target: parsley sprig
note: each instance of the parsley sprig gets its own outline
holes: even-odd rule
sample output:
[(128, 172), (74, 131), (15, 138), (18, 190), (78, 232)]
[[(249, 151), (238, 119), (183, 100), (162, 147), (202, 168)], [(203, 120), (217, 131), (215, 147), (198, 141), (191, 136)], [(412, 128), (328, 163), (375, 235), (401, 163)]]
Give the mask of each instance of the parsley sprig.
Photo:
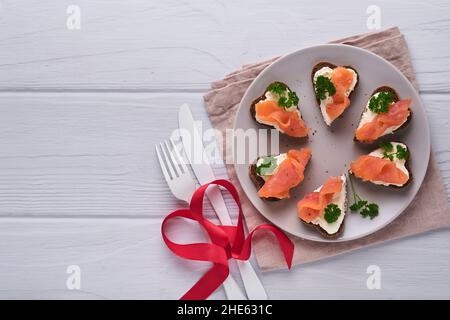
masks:
[(325, 212), (324, 217), (325, 219), (328, 223), (332, 223), (338, 220), (338, 219), (341, 214), (341, 209), (335, 204), (331, 203), (325, 208)]
[(286, 85), (282, 83), (278, 82), (273, 82), (275, 83), (270, 84), (267, 90), (278, 95), (281, 95), (288, 89)]
[(350, 206), (351, 211), (356, 212), (360, 211), (359, 212), (364, 218), (368, 217), (371, 219), (375, 218), (379, 213), (379, 208), (377, 204), (375, 203), (370, 203), (366, 200), (361, 199), (360, 197), (355, 191), (352, 178), (350, 174), (349, 176), (350, 182), (353, 194), (354, 199), (354, 203)]
[(278, 103), (279, 106), (286, 108), (291, 108), (289, 107), (298, 105), (299, 101), (299, 99), (296, 93), (291, 91), (288, 92), (288, 96), (287, 98), (283, 96), (279, 98)]
[(395, 156), (398, 160), (407, 160), (409, 156), (409, 153), (407, 149), (399, 144), (397, 144), (395, 153), (394, 151), (394, 147), (392, 143), (390, 142), (384, 142), (380, 144), (380, 148), (384, 149), (383, 150), (383, 158), (386, 158), (393, 162)]
[[(269, 91), (279, 96), (278, 105), (286, 109), (291, 107), (294, 106), (298, 105), (299, 101), (299, 99), (296, 93), (287, 89), (289, 88), (284, 84), (279, 82), (275, 82), (270, 85), (269, 84), (268, 91)], [(287, 96), (287, 98), (285, 94), (287, 90), (288, 91)]]
[(326, 98), (326, 97), (327, 92), (329, 96), (333, 96), (335, 94), (336, 90), (334, 85), (330, 79), (327, 77), (321, 75), (317, 77), (315, 85), (315, 92), (317, 97), (321, 100), (327, 99)]
[(262, 163), (256, 167), (256, 173), (260, 176), (262, 176), (270, 174), (274, 171), (277, 165), (277, 161), (276, 161), (275, 157), (271, 156), (266, 156), (268, 157), (264, 157)]
[(409, 158), (409, 154), (408, 150), (400, 145), (397, 145), (397, 151), (396, 156), (398, 159), (402, 159), (407, 160)]
[(374, 96), (372, 96), (369, 102), (369, 106), (368, 106), (371, 111), (375, 113), (387, 113), (389, 109), (389, 105), (394, 102), (394, 97), (393, 93), (383, 91), (378, 93), (378, 95)]

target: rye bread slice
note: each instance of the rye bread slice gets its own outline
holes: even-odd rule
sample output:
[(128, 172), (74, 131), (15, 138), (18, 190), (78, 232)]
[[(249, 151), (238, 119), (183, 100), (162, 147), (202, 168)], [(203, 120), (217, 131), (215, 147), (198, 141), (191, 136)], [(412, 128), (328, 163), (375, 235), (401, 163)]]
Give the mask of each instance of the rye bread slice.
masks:
[[(254, 163), (252, 163), (249, 167), (249, 176), (251, 180), (254, 184), (258, 192), (260, 188), (261, 189), (265, 182), (265, 180), (257, 174), (256, 169), (256, 164), (258, 160), (260, 157), (256, 159)], [(261, 198), (268, 201), (278, 201), (283, 200), (278, 198), (272, 197), (268, 197), (270, 198)]]
[[(256, 165), (257, 161), (262, 157), (258, 157), (249, 167), (249, 176), (251, 180), (255, 186), (258, 192), (261, 189), (265, 182), (265, 180), (257, 174), (256, 169)], [(274, 197), (269, 197), (267, 198), (261, 198), (261, 199), (269, 201), (276, 201), (285, 200)], [(309, 160), (305, 168), (304, 175), (305, 175), (308, 168)]]
[(342, 234), (344, 230), (346, 217), (348, 213), (348, 181), (346, 184), (346, 197), (344, 205), (344, 212), (346, 216), (344, 218), (337, 232), (333, 234), (330, 234), (324, 229), (321, 226), (306, 222), (303, 219), (299, 218), (302, 222), (303, 223), (309, 227), (314, 229), (320, 233), (324, 238), (330, 239), (334, 239), (339, 238)]
[[(256, 105), (257, 103), (266, 99), (265, 95), (268, 91), (269, 87), (273, 84), (278, 83), (288, 88), (288, 90), (292, 91), (289, 86), (284, 83), (279, 81), (274, 81), (276, 82), (271, 83), (265, 90), (262, 95), (255, 99), (252, 103), (250, 107), (250, 113), (252, 118), (260, 125), (270, 128), (274, 128), (277, 129), (273, 126), (269, 125), (258, 122), (256, 118)], [(300, 117), (303, 121), (303, 117), (300, 111)], [(306, 138), (307, 136), (303, 137), (297, 137), (300, 138)], [(280, 131), (281, 135), (286, 133), (283, 133)], [(299, 109), (300, 110), (299, 106), (297, 106)]]
[[(381, 86), (374, 90), (370, 97), (368, 101), (376, 94), (380, 92), (389, 92), (393, 94), (394, 96), (394, 103), (399, 102), (400, 98), (397, 92), (392, 87), (386, 86)], [(357, 140), (356, 135), (356, 131), (361, 123), (362, 117), (364, 113), (367, 109), (365, 105), (364, 109), (361, 114), (360, 121), (359, 121), (357, 129), (355, 130), (354, 141), (358, 141), (358, 142), (366, 144), (370, 144), (374, 143), (382, 137), (387, 135), (380, 136), (379, 138), (372, 142), (368, 142)], [(408, 117), (404, 123), (398, 128), (392, 132), (392, 134), (406, 127), (407, 127), (411, 120), (412, 116), (412, 111), (410, 108), (410, 113)]]
[[(314, 76), (316, 72), (324, 67), (328, 67), (332, 69), (334, 69), (338, 67), (338, 66), (329, 62), (319, 62), (312, 68), (311, 77), (311, 82), (313, 87), (316, 100), (317, 104), (320, 109), (320, 100), (317, 96), (315, 90)], [(353, 70), (356, 73), (357, 77), (357, 81), (355, 87), (349, 95), (349, 97), (350, 101), (353, 95), (353, 94), (358, 86), (359, 82), (359, 75), (356, 69), (349, 65), (345, 65), (344, 68), (348, 68)], [(344, 113), (342, 113), (338, 118), (342, 117)], [(331, 125), (334, 121), (330, 124), (331, 127)]]
[[(391, 188), (400, 189), (404, 188), (410, 184), (413, 179), (413, 175), (411, 169), (410, 161), (410, 157), (408, 157), (408, 158), (405, 162), (405, 167), (406, 169), (409, 173), (409, 178), (407, 182), (403, 185), (402, 186), (392, 185), (387, 185), (389, 186), (374, 184), (373, 182), (369, 181), (365, 181), (353, 174), (353, 173), (349, 168), (348, 173), (350, 174), (354, 177), (364, 182), (368, 182), (373, 184), (377, 186), (383, 187), (387, 187)], [(408, 151), (410, 150), (406, 143), (399, 141), (391, 141), (394, 142), (401, 143), (405, 145)]]

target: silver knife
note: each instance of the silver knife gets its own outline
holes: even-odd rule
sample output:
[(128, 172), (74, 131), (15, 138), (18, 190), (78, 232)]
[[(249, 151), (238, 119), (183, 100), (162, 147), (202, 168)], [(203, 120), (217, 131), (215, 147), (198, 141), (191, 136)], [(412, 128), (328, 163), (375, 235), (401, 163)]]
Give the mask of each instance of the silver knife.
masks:
[[(191, 110), (187, 104), (183, 104), (179, 111), (179, 127), (185, 152), (191, 165), (192, 169), (198, 180), (202, 184), (208, 183), (216, 179), (212, 168), (207, 158), (203, 145), (203, 141), (194, 120)], [(248, 298), (252, 300), (267, 300), (267, 295), (263, 286), (255, 271), (249, 261), (242, 261), (238, 260), (237, 263), (244, 285)], [(206, 194), (212, 205), (222, 225), (232, 225), (231, 218), (220, 190), (218, 186), (212, 186), (207, 189)]]

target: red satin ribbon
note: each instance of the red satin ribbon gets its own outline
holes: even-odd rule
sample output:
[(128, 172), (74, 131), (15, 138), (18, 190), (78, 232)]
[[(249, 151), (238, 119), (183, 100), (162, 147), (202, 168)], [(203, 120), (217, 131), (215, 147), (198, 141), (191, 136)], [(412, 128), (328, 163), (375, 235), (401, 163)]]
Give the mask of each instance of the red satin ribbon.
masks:
[[(228, 260), (232, 258), (240, 260), (248, 260), (251, 254), (251, 240), (254, 233), (258, 230), (266, 230), (272, 232), (276, 237), (278, 241), (289, 269), (291, 268), (294, 246), (290, 239), (279, 229), (274, 226), (266, 224), (258, 226), (252, 230), (246, 239), (244, 232), (242, 210), (238, 192), (232, 183), (226, 180), (216, 180), (212, 182), (204, 185), (197, 189), (193, 195), (190, 204), (190, 209), (178, 210), (171, 213), (164, 219), (161, 229), (163, 239), (170, 250), (177, 255), (185, 259), (201, 261), (211, 261), (213, 265), (197, 282), (197, 283), (180, 298), (183, 300), (193, 300), (206, 299), (222, 284), (229, 274), (229, 269)], [(239, 209), (238, 221), (237, 226), (227, 226), (217, 225), (203, 217), (203, 200), (206, 189), (211, 185), (218, 185), (223, 187), (228, 190), (233, 197)], [(210, 237), (211, 243), (179, 244), (171, 241), (165, 234), (165, 226), (172, 219), (179, 217), (197, 221), (203, 227)]]

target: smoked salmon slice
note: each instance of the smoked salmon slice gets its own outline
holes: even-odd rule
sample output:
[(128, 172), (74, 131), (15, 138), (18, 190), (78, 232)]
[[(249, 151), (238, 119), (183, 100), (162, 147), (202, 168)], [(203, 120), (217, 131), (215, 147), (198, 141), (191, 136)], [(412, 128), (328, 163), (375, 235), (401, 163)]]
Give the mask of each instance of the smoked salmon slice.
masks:
[(344, 67), (338, 67), (332, 70), (331, 77), (331, 81), (335, 88), (335, 93), (333, 96), (333, 102), (326, 105), (326, 111), (331, 121), (333, 121), (342, 114), (345, 110), (350, 104), (350, 100), (347, 95), (347, 92), (351, 86), (353, 81), (353, 73)]
[(284, 133), (293, 137), (304, 137), (308, 135), (309, 130), (303, 120), (300, 116), (299, 110), (289, 111), (284, 108), (279, 106), (277, 101), (267, 99), (259, 102), (255, 106), (256, 116), (259, 120), (265, 123), (273, 126), (280, 129)]
[(380, 158), (375, 156), (367, 155), (362, 155), (350, 164), (350, 168), (351, 172), (357, 177), (364, 181), (379, 182), (383, 182), (387, 184), (404, 185), (408, 181), (409, 177), (391, 161), (385, 158)]
[(300, 184), (304, 179), (304, 171), (311, 157), (311, 149), (307, 148), (304, 148), (300, 150), (289, 150), (287, 153), (286, 160), (282, 161), (274, 173), (265, 182), (258, 192), (258, 196), (264, 198), (275, 198), (282, 199), (290, 197), (290, 189)]
[(383, 135), (388, 128), (399, 126), (403, 124), (409, 117), (411, 112), (409, 107), (411, 103), (411, 99), (404, 99), (392, 104), (388, 108), (388, 112), (384, 113), (377, 114), (374, 119), (370, 122), (366, 123), (362, 126), (356, 130), (355, 134), (356, 140), (364, 142), (371, 143), (373, 142)]
[(341, 177), (330, 177), (323, 185), (320, 191), (315, 191), (306, 195), (303, 199), (299, 201), (297, 205), (298, 215), (302, 220), (308, 223), (312, 221), (322, 214), (324, 210), (332, 200), (334, 194), (342, 191), (342, 187), (343, 185)]

